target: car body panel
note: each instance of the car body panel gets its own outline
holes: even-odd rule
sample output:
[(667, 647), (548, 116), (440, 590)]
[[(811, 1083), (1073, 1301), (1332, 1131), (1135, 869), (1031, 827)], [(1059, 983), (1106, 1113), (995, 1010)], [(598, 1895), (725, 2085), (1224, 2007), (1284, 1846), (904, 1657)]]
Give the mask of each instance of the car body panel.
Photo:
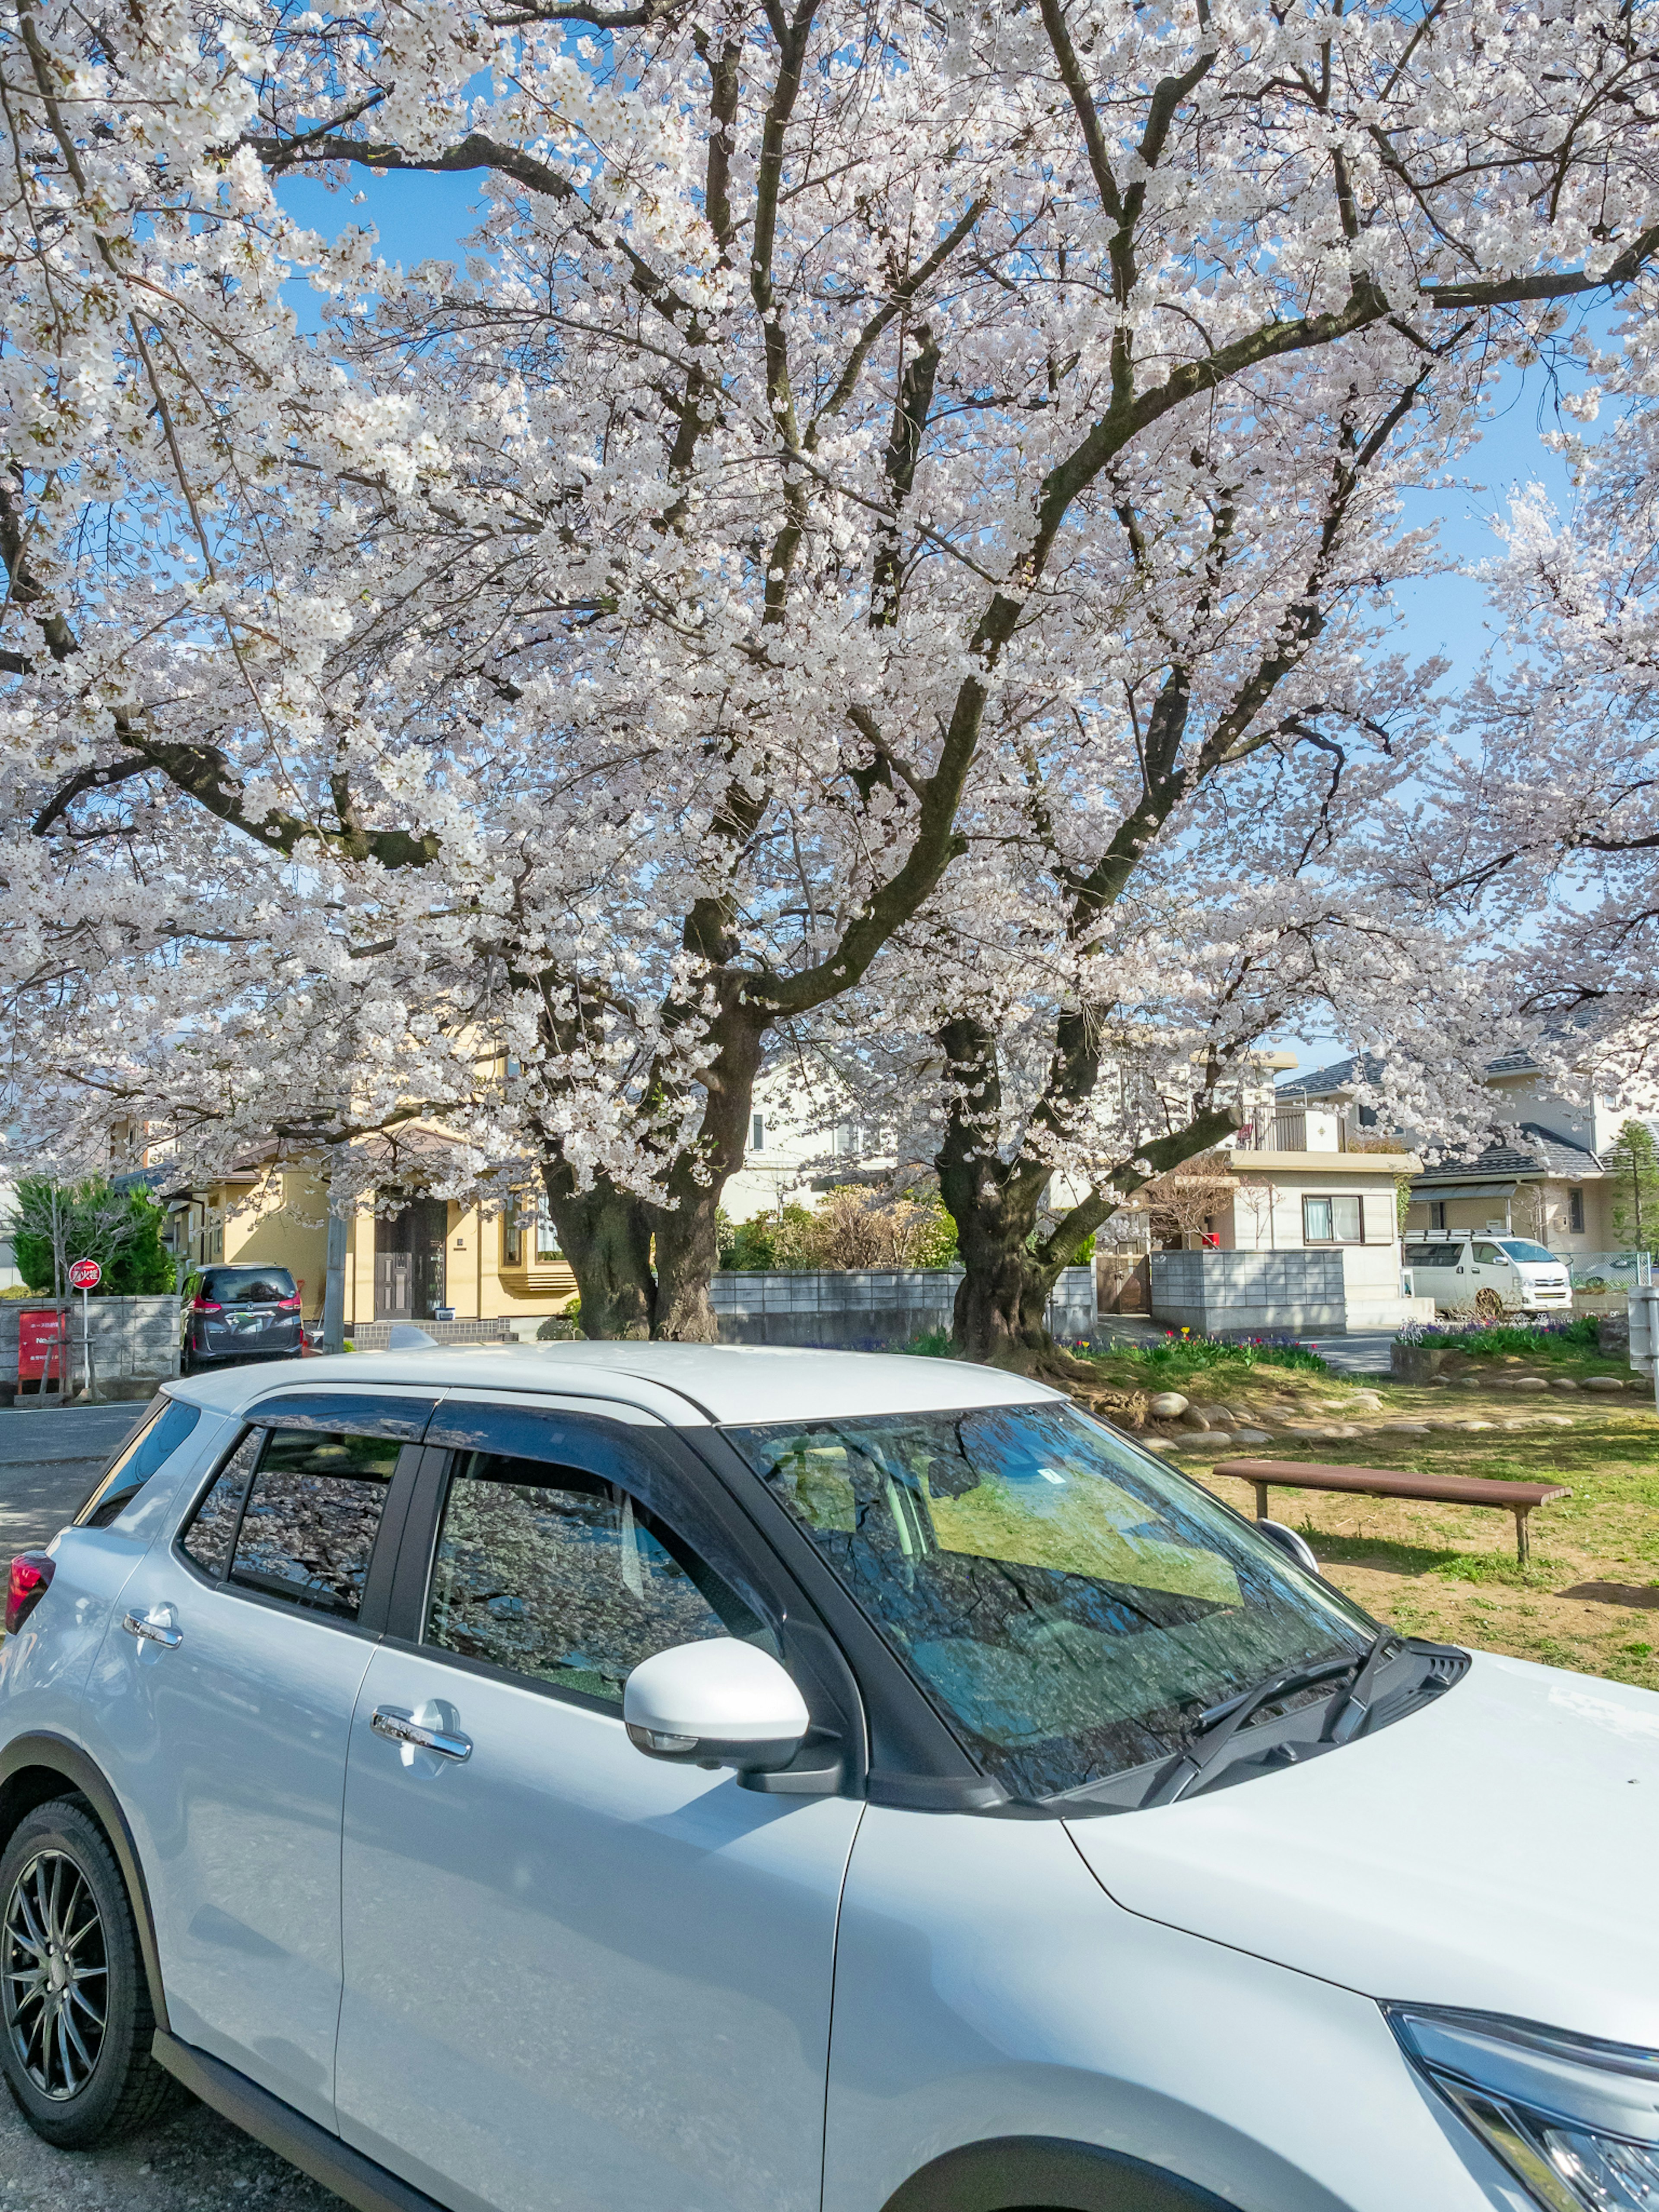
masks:
[(1129, 1910), (1387, 1999), (1487, 2008), (1624, 2043), (1659, 2047), (1659, 1912), (1653, 1885), (1659, 1841), (1659, 1693), (1491, 1655), (1480, 1655), (1457, 1689), (1400, 1723), (1328, 1755), (1249, 1784), (1128, 1816), (1071, 1823), (1078, 1848), (1112, 1896)]
[(1060, 1825), (869, 1808), (847, 1875), (838, 1947), (827, 2127), (824, 2212), (878, 2212), (915, 2168), (958, 2145), (1023, 2133), (1102, 2145), (1176, 2175), (1249, 2212), (1487, 2212), (1521, 2205), (1492, 2163), (1408, 2071), (1377, 2007), (1344, 1990), (1141, 1919), (1118, 1908), (1094, 1881)]
[[(388, 1644), (374, 1655), (353, 1729), (343, 1860), (346, 1978), (337, 2058), (340, 2126), (344, 2139), (442, 2201), (513, 2212), (817, 2212), (836, 1918), (845, 1863), (862, 1808), (845, 1798), (790, 1799), (742, 1790), (732, 1774), (646, 1759), (628, 1741), (619, 1717), (576, 1705), (483, 1669), (459, 1669), (438, 1655)], [(373, 1732), (369, 1717), (380, 1704), (406, 1711), (440, 1710), (474, 1745), (465, 1764), (404, 1749)]]
[(112, 1618), (88, 1687), (88, 1746), (112, 1781), (147, 1873), (172, 2026), (178, 2036), (253, 2076), (311, 2119), (333, 2125), (332, 2066), (340, 1994), (339, 1825), (350, 1715), (374, 1645), (370, 1638), (283, 1605), (203, 1582), (162, 1543), (151, 1547), (122, 1593), (122, 1610), (167, 1612), (184, 1638), (174, 1650), (131, 1637)]

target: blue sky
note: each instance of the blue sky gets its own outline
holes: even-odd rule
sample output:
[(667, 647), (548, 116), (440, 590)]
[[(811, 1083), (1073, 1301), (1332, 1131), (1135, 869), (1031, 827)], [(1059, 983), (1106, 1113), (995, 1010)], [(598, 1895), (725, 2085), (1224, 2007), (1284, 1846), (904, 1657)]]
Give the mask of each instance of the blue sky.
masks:
[[(1407, 505), (1407, 521), (1415, 527), (1434, 520), (1451, 570), (1396, 592), (1402, 616), (1396, 644), (1413, 660), (1443, 653), (1453, 665), (1449, 682), (1457, 684), (1472, 676), (1492, 638), (1491, 613), (1479, 569), (1501, 551), (1490, 520), (1506, 510), (1510, 495), (1535, 481), (1561, 506), (1567, 501), (1567, 472), (1563, 460), (1542, 444), (1542, 434), (1557, 427), (1547, 379), (1536, 371), (1507, 373), (1496, 394), (1490, 422), (1479, 444), (1457, 472), (1457, 483), (1433, 494), (1415, 495)], [(410, 173), (379, 179), (357, 170), (350, 191), (331, 192), (320, 183), (295, 179), (281, 185), (281, 198), (295, 217), (331, 238), (349, 222), (374, 222), (383, 257), (410, 266), (428, 258), (459, 258), (460, 240), (473, 228), (482, 201), (483, 173), (452, 176)], [(1274, 1041), (1310, 1068), (1337, 1056), (1343, 1048), (1328, 1036), (1285, 1036)], [(317, 327), (317, 300), (307, 286), (290, 286), (290, 300), (305, 326)], [(353, 191), (363, 193), (362, 204), (354, 204)]]

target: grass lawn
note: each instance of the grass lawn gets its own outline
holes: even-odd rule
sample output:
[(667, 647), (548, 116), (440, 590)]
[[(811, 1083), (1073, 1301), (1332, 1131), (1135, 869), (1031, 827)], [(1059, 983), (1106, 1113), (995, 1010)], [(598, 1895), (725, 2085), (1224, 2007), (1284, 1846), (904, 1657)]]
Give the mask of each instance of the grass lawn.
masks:
[[(1306, 1536), (1329, 1578), (1379, 1617), (1406, 1632), (1511, 1654), (1659, 1689), (1659, 1423), (1651, 1394), (1516, 1389), (1516, 1378), (1536, 1375), (1581, 1383), (1593, 1374), (1632, 1380), (1627, 1366), (1564, 1348), (1529, 1359), (1514, 1356), (1467, 1360), (1451, 1380), (1419, 1388), (1229, 1359), (1202, 1364), (1097, 1354), (1091, 1362), (1111, 1391), (1178, 1389), (1200, 1408), (1225, 1407), (1230, 1436), (1243, 1416), (1273, 1436), (1271, 1443), (1209, 1443), (1176, 1423), (1149, 1420), (1141, 1434), (1182, 1443), (1170, 1458), (1248, 1515), (1255, 1510), (1249, 1486), (1212, 1477), (1214, 1461), (1243, 1456), (1569, 1484), (1574, 1495), (1534, 1511), (1529, 1568), (1517, 1565), (1512, 1516), (1491, 1510), (1275, 1489), (1269, 1510)], [(1437, 1427), (1428, 1434), (1390, 1433), (1382, 1425), (1400, 1420), (1492, 1424), (1487, 1429)], [(1319, 1425), (1357, 1430), (1340, 1438), (1297, 1432)]]

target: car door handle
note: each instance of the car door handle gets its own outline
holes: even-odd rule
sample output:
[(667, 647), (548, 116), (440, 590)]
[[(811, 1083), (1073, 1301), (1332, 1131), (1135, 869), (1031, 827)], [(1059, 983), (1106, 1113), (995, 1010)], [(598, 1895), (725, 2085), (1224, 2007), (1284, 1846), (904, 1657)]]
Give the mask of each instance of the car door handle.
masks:
[(178, 1649), (183, 1640), (182, 1630), (151, 1618), (128, 1612), (124, 1618), (124, 1629), (137, 1639), (154, 1643), (167, 1650)]
[(447, 1732), (416, 1720), (411, 1717), (386, 1708), (376, 1708), (371, 1717), (371, 1726), (374, 1732), (394, 1742), (434, 1752), (460, 1762), (470, 1758), (473, 1747), (470, 1739), (462, 1735)]

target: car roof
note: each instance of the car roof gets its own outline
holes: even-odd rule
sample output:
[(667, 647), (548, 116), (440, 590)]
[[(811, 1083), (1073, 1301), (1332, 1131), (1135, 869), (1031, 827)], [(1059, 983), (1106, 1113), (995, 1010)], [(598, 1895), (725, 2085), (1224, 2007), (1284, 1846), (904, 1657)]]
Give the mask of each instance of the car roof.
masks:
[(1064, 1393), (1002, 1370), (945, 1358), (772, 1346), (737, 1346), (635, 1342), (559, 1343), (512, 1346), (430, 1346), (252, 1365), (171, 1383), (170, 1394), (228, 1414), (241, 1414), (275, 1393), (316, 1387), (389, 1389), (565, 1396), (626, 1403), (676, 1425), (748, 1424), (966, 1408), (1003, 1404), (1064, 1401)]

